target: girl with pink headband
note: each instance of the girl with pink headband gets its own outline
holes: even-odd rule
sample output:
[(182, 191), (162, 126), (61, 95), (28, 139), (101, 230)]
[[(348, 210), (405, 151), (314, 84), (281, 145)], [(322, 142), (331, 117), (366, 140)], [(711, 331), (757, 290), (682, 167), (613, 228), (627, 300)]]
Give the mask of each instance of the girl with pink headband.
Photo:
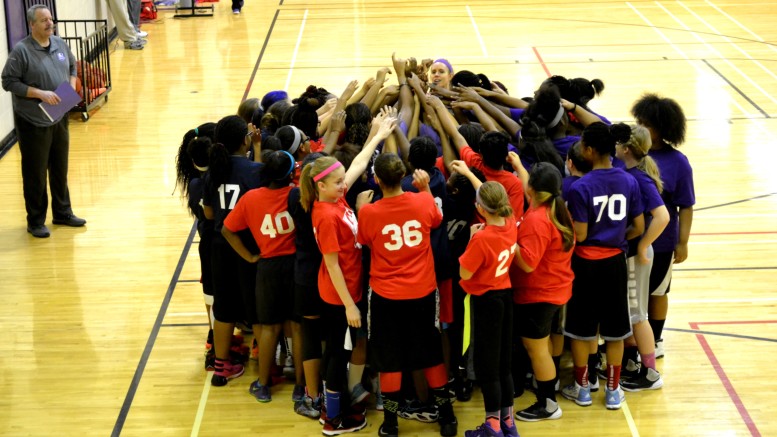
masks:
[[(356, 240), (358, 226), (355, 213), (344, 200), (347, 189), (363, 174), (377, 145), (388, 137), (396, 125), (396, 118), (385, 118), (373, 124), (378, 131), (354, 159), (348, 169), (333, 157), (322, 157), (304, 168), (300, 177), (301, 205), (305, 211), (312, 211), (312, 222), (317, 244), (323, 256), (318, 278), (319, 292), (324, 303), (321, 313), (323, 337), (327, 344), (322, 363), (322, 370), (326, 384), (324, 392), (324, 408), (321, 415), (324, 435), (338, 435), (342, 433), (358, 431), (366, 426), (366, 419), (362, 412), (347, 411), (341, 407), (341, 393), (345, 387), (344, 370), (347, 364), (349, 352), (343, 346), (343, 341), (351, 333), (349, 328), (359, 328), (362, 323), (362, 315), (356, 304), (362, 299), (362, 267), (361, 247)], [(371, 191), (358, 196), (357, 205), (371, 201)], [(343, 399), (342, 405), (351, 405)]]

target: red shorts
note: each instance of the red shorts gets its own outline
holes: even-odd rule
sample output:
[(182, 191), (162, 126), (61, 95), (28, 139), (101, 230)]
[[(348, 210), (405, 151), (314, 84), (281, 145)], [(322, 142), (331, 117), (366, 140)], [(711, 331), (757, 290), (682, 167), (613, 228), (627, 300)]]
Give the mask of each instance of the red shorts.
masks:
[(447, 279), (437, 284), (440, 295), (440, 322), (449, 324), (454, 322), (452, 290), (452, 279)]

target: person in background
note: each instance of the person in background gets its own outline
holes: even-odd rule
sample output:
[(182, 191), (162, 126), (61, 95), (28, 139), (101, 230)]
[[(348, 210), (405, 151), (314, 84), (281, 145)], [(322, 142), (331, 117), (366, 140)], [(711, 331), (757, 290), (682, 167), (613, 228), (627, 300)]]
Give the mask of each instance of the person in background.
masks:
[(38, 238), (48, 238), (51, 231), (45, 226), (48, 204), (46, 181), (48, 175), (52, 198), (53, 224), (77, 227), (84, 226), (87, 221), (74, 215), (72, 211), (67, 179), (69, 147), (69, 134), (68, 119), (66, 115), (51, 121), (38, 106), (41, 101), (55, 106), (60, 103), (60, 98), (54, 91), (60, 84), (67, 83), (75, 89), (76, 77), (76, 60), (66, 43), (54, 33), (54, 24), (50, 10), (42, 5), (34, 5), (27, 10), (26, 17), (31, 31), (30, 35), (20, 41), (12, 50), (2, 71), (2, 87), (12, 93), (15, 128), (21, 154), (23, 187), (27, 217), (27, 232)]

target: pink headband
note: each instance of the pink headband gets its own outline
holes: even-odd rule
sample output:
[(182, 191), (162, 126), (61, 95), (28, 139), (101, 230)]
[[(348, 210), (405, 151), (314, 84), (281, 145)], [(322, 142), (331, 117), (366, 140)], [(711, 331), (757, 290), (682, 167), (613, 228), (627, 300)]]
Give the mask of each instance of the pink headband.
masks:
[(320, 173), (313, 177), (314, 182), (318, 182), (319, 181), (325, 177), (338, 168), (342, 166), (342, 164), (338, 161), (337, 161)]

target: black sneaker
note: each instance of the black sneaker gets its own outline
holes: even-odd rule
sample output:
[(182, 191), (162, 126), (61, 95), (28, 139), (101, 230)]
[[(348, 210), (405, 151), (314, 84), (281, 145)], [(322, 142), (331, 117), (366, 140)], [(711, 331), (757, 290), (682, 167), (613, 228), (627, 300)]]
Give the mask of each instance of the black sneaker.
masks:
[(539, 401), (524, 410), (515, 413), (515, 418), (522, 421), (531, 422), (546, 420), (559, 419), (562, 415), (562, 411), (558, 405), (558, 403), (546, 398), (545, 401)]
[(625, 391), (636, 392), (646, 390), (654, 390), (659, 389), (664, 385), (660, 373), (653, 369), (644, 367), (639, 371), (637, 377), (621, 380), (621, 386)]
[(72, 214), (64, 217), (58, 218), (53, 218), (53, 224), (59, 225), (63, 225), (73, 227), (80, 227), (86, 225), (86, 220), (78, 217)]
[(439, 417), (439, 412), (436, 406), (425, 404), (416, 399), (407, 402), (397, 410), (397, 415), (400, 417), (407, 420), (414, 420), (425, 423), (437, 422)]
[(452, 437), (457, 435), (458, 424), (457, 420), (455, 416), (451, 418), (439, 418), (440, 430), (440, 435), (446, 437)]
[(626, 365), (622, 368), (620, 377), (622, 381), (627, 381), (639, 378), (641, 366), (633, 361), (634, 360), (628, 359)]
[(398, 424), (392, 425), (388, 425), (384, 422), (380, 427), (377, 434), (381, 437), (398, 437)]
[(472, 381), (465, 379), (456, 378), (455, 385), (455, 392), (457, 401), (466, 402), (470, 400), (472, 396), (473, 386)]
[(27, 230), (33, 237), (40, 238), (46, 238), (50, 237), (50, 232), (48, 228), (44, 225), (28, 225)]

